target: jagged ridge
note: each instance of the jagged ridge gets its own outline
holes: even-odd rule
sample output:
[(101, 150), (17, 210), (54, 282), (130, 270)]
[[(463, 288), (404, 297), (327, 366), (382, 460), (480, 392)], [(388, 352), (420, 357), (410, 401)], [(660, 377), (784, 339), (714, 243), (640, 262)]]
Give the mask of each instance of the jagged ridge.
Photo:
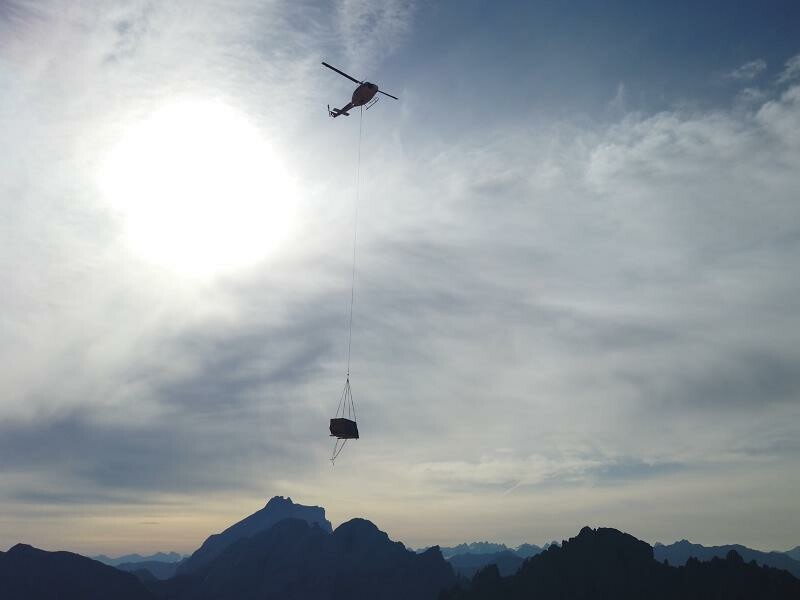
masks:
[(318, 506), (306, 506), (292, 502), (291, 498), (279, 496), (275, 496), (267, 502), (264, 508), (229, 527), (222, 532), (208, 537), (198, 550), (179, 566), (177, 574), (188, 574), (207, 564), (222, 553), (230, 545), (240, 539), (250, 537), (268, 529), (280, 521), (289, 518), (304, 520), (312, 524), (317, 524), (323, 531), (332, 532), (332, 525), (325, 517), (325, 509)]

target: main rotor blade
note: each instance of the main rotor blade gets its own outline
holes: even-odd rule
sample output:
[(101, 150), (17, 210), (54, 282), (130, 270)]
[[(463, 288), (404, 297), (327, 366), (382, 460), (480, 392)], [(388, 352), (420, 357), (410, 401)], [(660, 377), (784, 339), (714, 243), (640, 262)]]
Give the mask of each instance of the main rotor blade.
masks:
[(334, 71), (356, 83), (360, 84), (364, 82), (358, 80), (338, 69), (332, 66), (325, 62), (322, 62), (321, 64)]
[(378, 90), (379, 93), (383, 94), (392, 98), (396, 100), (400, 100), (397, 97), (387, 93), (381, 90)]

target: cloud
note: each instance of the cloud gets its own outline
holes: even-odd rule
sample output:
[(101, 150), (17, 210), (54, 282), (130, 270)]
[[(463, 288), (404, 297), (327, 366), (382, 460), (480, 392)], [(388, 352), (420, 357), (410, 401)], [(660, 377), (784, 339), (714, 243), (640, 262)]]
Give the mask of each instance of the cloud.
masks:
[(626, 90), (625, 85), (622, 81), (617, 84), (616, 93), (608, 105), (609, 110), (618, 115), (625, 114), (626, 112)]
[(767, 67), (767, 63), (762, 59), (757, 59), (743, 64), (725, 75), (725, 78), (737, 81), (749, 81), (754, 79), (760, 75)]
[[(188, 509), (216, 515), (214, 523), (194, 523), (182, 551), (274, 492), (325, 505), (334, 519), (366, 515), (411, 544), (446, 542), (444, 526), (471, 535), (556, 537), (595, 517), (623, 527), (642, 515), (666, 528), (675, 506), (708, 504), (731, 522), (740, 521), (742, 504), (725, 501), (769, 484), (781, 498), (796, 498), (798, 356), (796, 342), (798, 233), (799, 87), (753, 95), (745, 108), (625, 112), (623, 85), (612, 107), (620, 116), (610, 124), (589, 119), (482, 121), (444, 135), (409, 119), (370, 112), (365, 122), (353, 347), (353, 386), (363, 435), (331, 472), (326, 426), (343, 384), (350, 283), (356, 124), (326, 121), (318, 61), (340, 50), (354, 63), (376, 61), (409, 38), (415, 9), (406, 3), (341, 3), (334, 17), (310, 3), (210, 3), (199, 5), (116, 4), (112, 10), (84, 5), (64, 19), (47, 3), (2, 49), (0, 124), (9, 143), (1, 160), (0, 273), (9, 292), (0, 296), (0, 463), (3, 506), (32, 532), (33, 514), (51, 514), (65, 528), (36, 531), (76, 531), (75, 510), (111, 515), (102, 530), (123, 536), (138, 522), (185, 523)], [(124, 216), (114, 212), (96, 184), (96, 169), (123, 131), (177, 93), (218, 98), (242, 113), (276, 149), (301, 183), (299, 236), (256, 266), (200, 282), (135, 257), (124, 244)], [(445, 122), (446, 98), (433, 98), (428, 119)], [(501, 506), (504, 517), (483, 520), (488, 507)], [(99, 541), (75, 536), (86, 549)]]
[(778, 83), (786, 83), (796, 80), (800, 75), (800, 54), (798, 54), (789, 59), (785, 64), (785, 68), (781, 73), (778, 79)]
[(553, 449), (542, 449), (540, 453), (524, 457), (515, 455), (514, 451), (499, 449), (488, 455), (484, 455), (474, 462), (457, 461), (425, 463), (417, 464), (414, 468), (423, 486), (434, 486), (452, 492), (474, 492), (476, 489), (506, 495), (516, 490), (529, 493), (537, 489), (556, 488), (591, 483), (598, 486), (618, 486), (626, 482), (633, 482), (680, 472), (688, 466), (675, 463), (647, 462), (635, 457), (601, 456), (595, 451), (581, 452), (576, 449), (563, 453)]
[(766, 91), (758, 88), (748, 87), (740, 91), (737, 95), (736, 100), (741, 103), (747, 105), (759, 105), (765, 101), (769, 96)]
[[(548, 131), (531, 129), (467, 143), (457, 155), (414, 165), (436, 199), (438, 236), (454, 248), (471, 279), (460, 280), (460, 270), (448, 269), (452, 289), (470, 290), (475, 302), (455, 303), (432, 323), (446, 321), (456, 329), (436, 333), (455, 337), (438, 356), (442, 370), (459, 374), (473, 385), (471, 392), (436, 393), (435, 398), (458, 397), (456, 415), (442, 427), (462, 458), (434, 462), (423, 470), (462, 491), (515, 486), (527, 469), (479, 457), (500, 440), (540, 461), (556, 438), (591, 444), (586, 460), (598, 460), (601, 474), (604, 457), (634, 457), (646, 452), (653, 465), (695, 464), (698, 469), (712, 471), (730, 444), (747, 435), (748, 415), (796, 413), (798, 357), (788, 325), (798, 308), (795, 285), (784, 278), (797, 250), (795, 193), (799, 182), (788, 166), (796, 157), (796, 147), (775, 143), (780, 129), (791, 142), (796, 108), (792, 92), (766, 102), (757, 113), (671, 111), (654, 115), (630, 115), (608, 128), (575, 131), (566, 126)], [(550, 458), (557, 480), (567, 482), (564, 458)], [(712, 420), (728, 435), (712, 439), (700, 424)], [(587, 468), (576, 475), (586, 483), (595, 479)], [(487, 365), (471, 378), (468, 365)], [(762, 434), (767, 438), (784, 436), (775, 428)], [(525, 435), (511, 423), (525, 423)]]
[(756, 117), (765, 129), (769, 131), (775, 141), (780, 143), (776, 147), (779, 151), (789, 149), (787, 157), (794, 156), (800, 143), (800, 116), (798, 115), (800, 107), (800, 86), (793, 86), (781, 95), (780, 99), (771, 100), (760, 107)]
[[(368, 72), (385, 56), (397, 50), (410, 33), (415, 6), (414, 0), (340, 0), (337, 5), (336, 19), (340, 40), (344, 50), (347, 66), (345, 70), (350, 69), (357, 73), (364, 71)], [(364, 73), (355, 77), (366, 77), (369, 73)]]

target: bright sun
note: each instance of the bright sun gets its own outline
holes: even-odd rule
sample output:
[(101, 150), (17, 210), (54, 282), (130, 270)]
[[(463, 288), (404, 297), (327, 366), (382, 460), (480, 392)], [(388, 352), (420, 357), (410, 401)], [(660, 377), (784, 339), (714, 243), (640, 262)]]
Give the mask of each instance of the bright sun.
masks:
[(142, 121), (132, 125), (109, 155), (101, 171), (100, 184), (104, 193), (125, 218), (128, 240), (134, 250), (144, 258), (188, 275), (206, 276), (253, 263), (265, 257), (287, 238), (292, 226), (295, 203), (294, 185), (257, 129), (243, 114), (219, 101), (188, 99), (175, 101), (163, 107)]

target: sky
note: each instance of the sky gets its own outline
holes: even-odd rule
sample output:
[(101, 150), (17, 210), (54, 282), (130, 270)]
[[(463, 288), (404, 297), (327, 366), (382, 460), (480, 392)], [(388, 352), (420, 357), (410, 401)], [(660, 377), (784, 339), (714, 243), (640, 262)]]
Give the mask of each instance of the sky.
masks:
[[(0, 1), (0, 550), (19, 542), (88, 554), (194, 550), (208, 536), (258, 509), (274, 494), (325, 507), (334, 526), (353, 517), (368, 517), (393, 538), (415, 547), (486, 539), (514, 544), (569, 538), (585, 525), (617, 527), (651, 543), (679, 540), (785, 550), (800, 544), (800, 282), (800, 6), (795, 2), (477, 2), (216, 0), (71, 2)], [(345, 381), (354, 231), (357, 222), (351, 377), (361, 439), (348, 444), (333, 468), (327, 428)], [(331, 120), (325, 105), (343, 106), (355, 85), (319, 64), (324, 60), (393, 94), (362, 114)]]

